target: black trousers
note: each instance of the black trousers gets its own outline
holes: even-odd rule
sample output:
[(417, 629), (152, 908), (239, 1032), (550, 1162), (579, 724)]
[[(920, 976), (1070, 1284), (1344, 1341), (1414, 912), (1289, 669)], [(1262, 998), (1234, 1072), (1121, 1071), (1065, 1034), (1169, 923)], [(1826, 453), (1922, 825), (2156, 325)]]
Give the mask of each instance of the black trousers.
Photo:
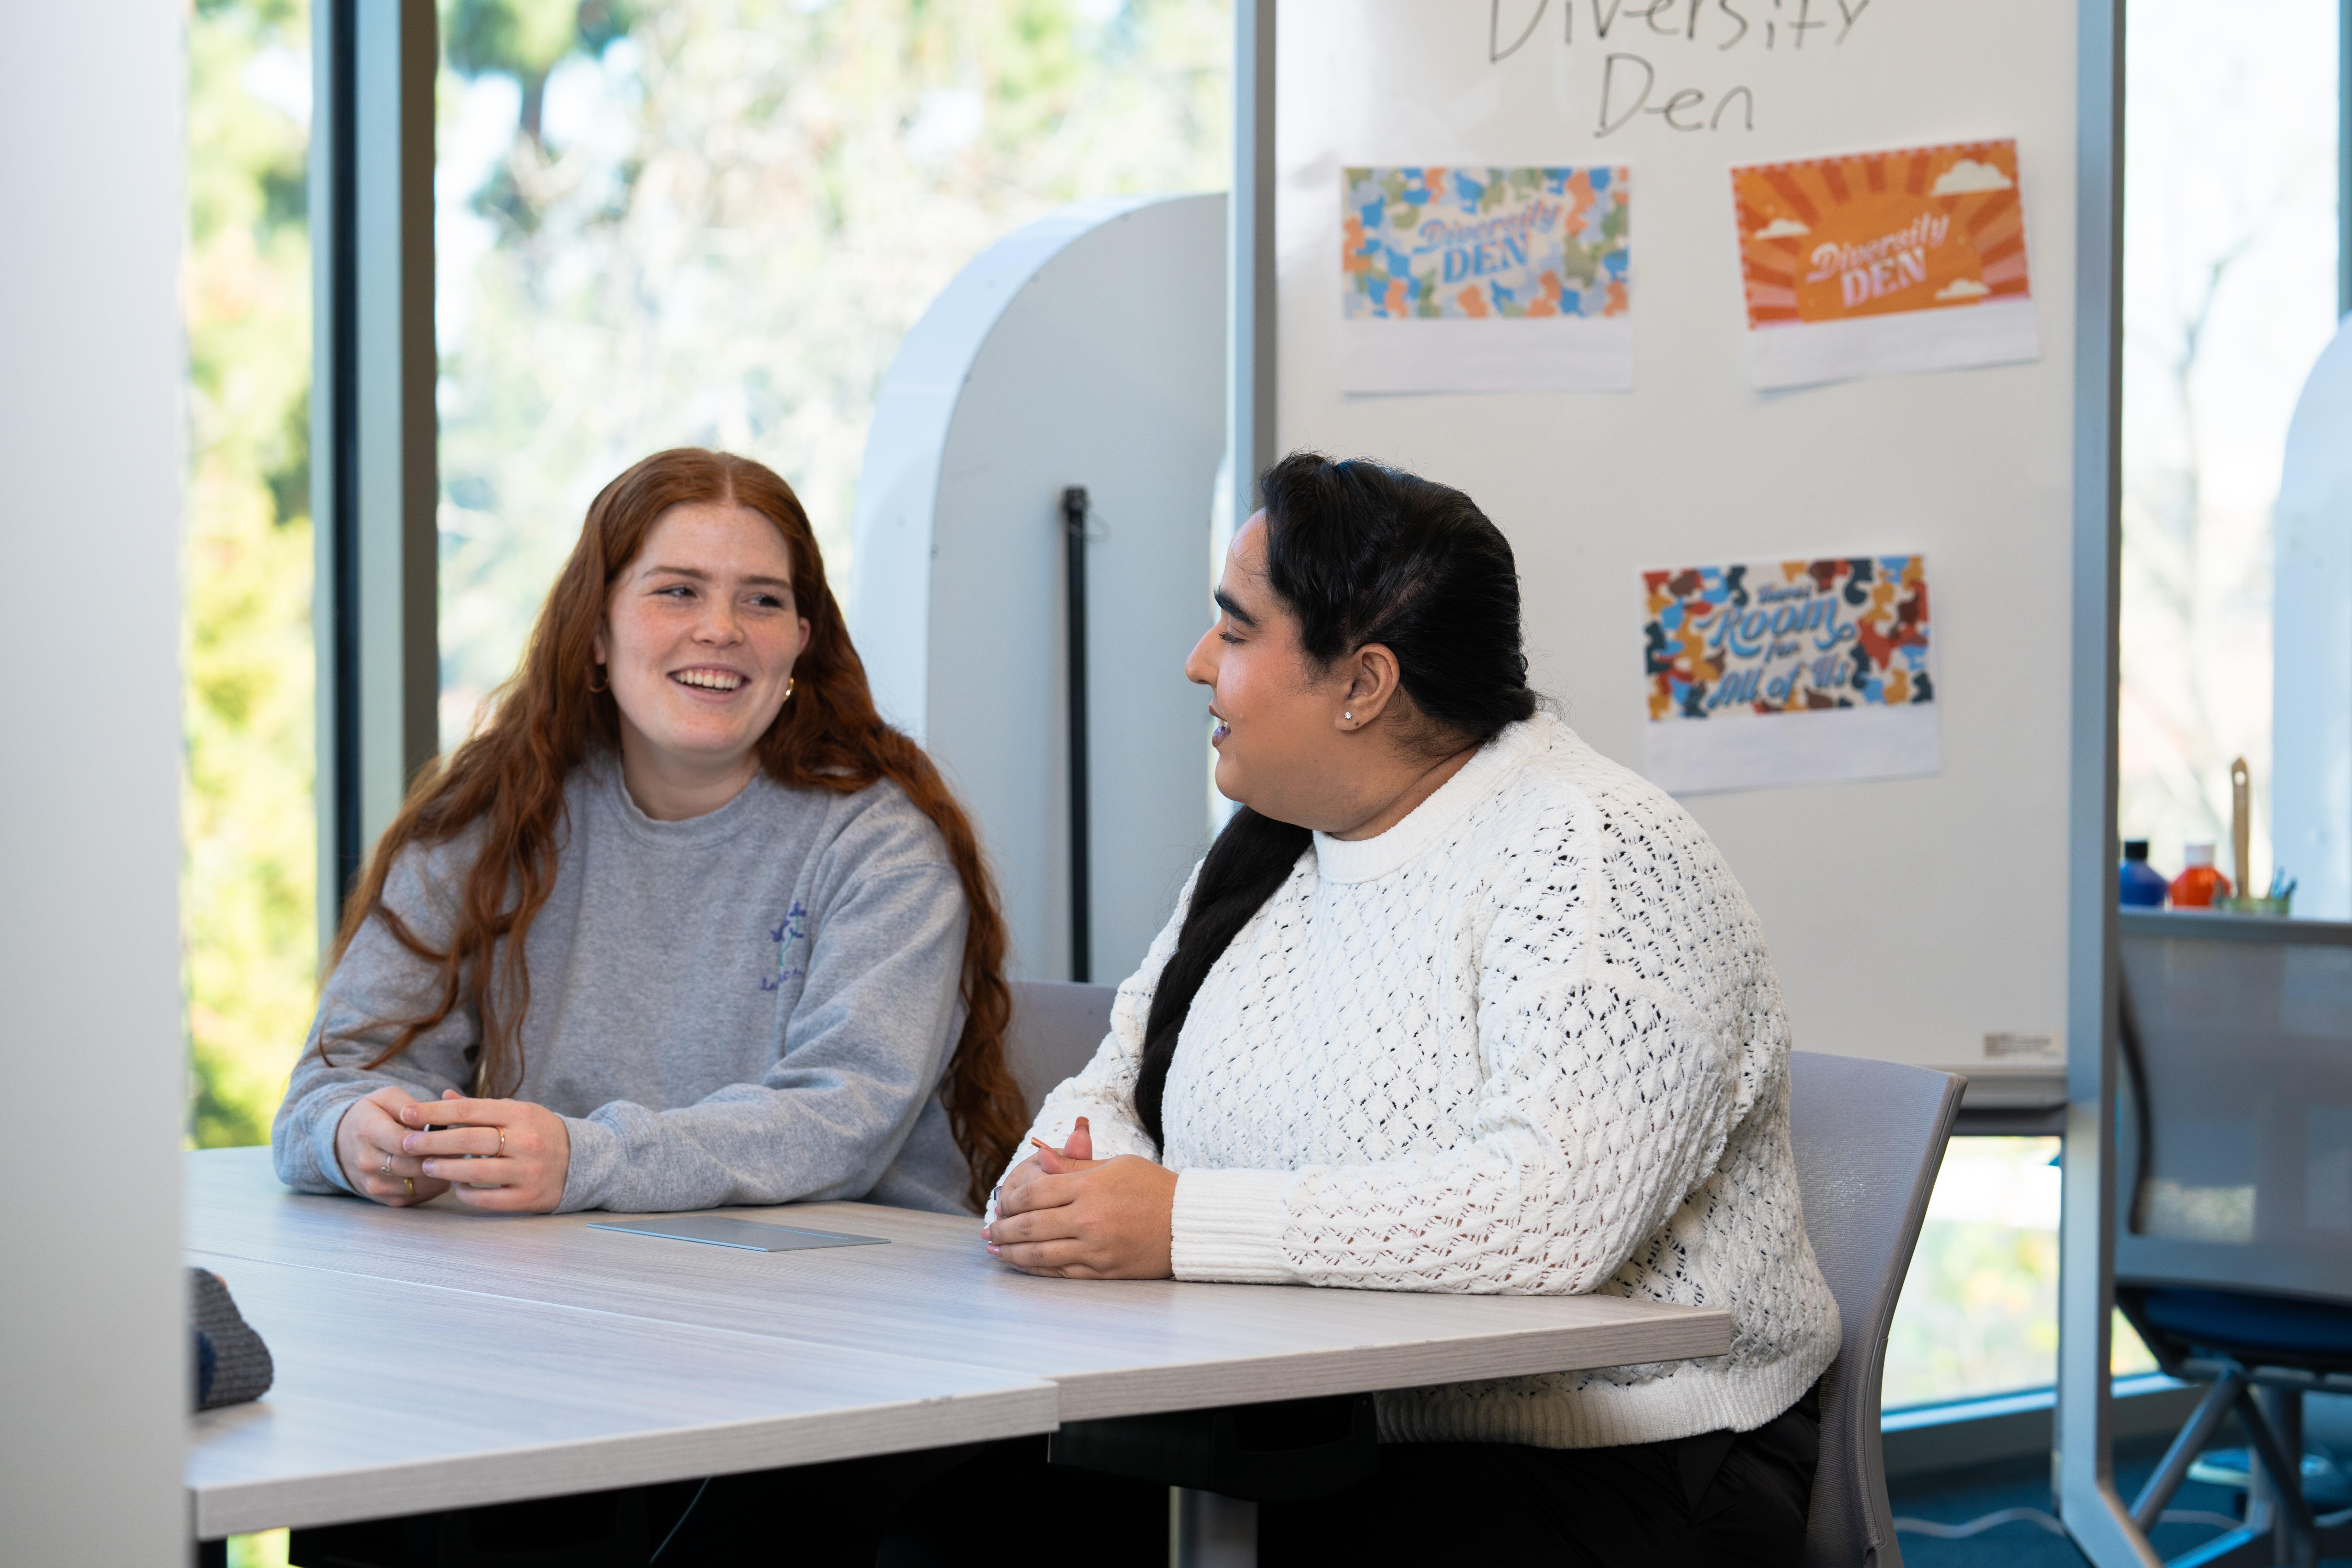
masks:
[(1167, 1487), (1047, 1465), (1045, 1438), (1039, 1436), (714, 1479), (682, 1520), (677, 1511), (698, 1489), (693, 1482), (669, 1489), (652, 1511), (656, 1543), (677, 1521), (676, 1535), (656, 1568), (739, 1568), (772, 1563), (781, 1568), (1033, 1568), (1061, 1560), (1083, 1561), (1090, 1568), (1166, 1568), (1169, 1507)]
[[(1463, 1558), (1576, 1568), (1654, 1568), (1663, 1563), (1774, 1568), (1800, 1562), (1819, 1452), (1819, 1394), (1810, 1390), (1793, 1407), (1757, 1431), (1597, 1449), (1557, 1450), (1496, 1444), (1384, 1445), (1376, 1477), (1323, 1499), (1259, 1508), (1260, 1562), (1266, 1568), (1335, 1563), (1421, 1564)], [(772, 1562), (917, 1567), (922, 1564), (1035, 1563), (1075, 1549), (1097, 1568), (1166, 1563), (1167, 1492), (1160, 1487), (1046, 1465), (1043, 1439), (1029, 1439), (717, 1479), (662, 1563)]]
[(1419, 1564), (1464, 1559), (1604, 1568), (1689, 1563), (1780, 1568), (1801, 1561), (1819, 1448), (1819, 1393), (1811, 1389), (1793, 1408), (1753, 1433), (1717, 1432), (1675, 1441), (1593, 1449), (1554, 1450), (1500, 1444), (1405, 1444), (1382, 1447), (1378, 1475), (1340, 1493), (1307, 1502), (1263, 1505), (1259, 1514), (1260, 1563), (1267, 1568), (1319, 1563)]

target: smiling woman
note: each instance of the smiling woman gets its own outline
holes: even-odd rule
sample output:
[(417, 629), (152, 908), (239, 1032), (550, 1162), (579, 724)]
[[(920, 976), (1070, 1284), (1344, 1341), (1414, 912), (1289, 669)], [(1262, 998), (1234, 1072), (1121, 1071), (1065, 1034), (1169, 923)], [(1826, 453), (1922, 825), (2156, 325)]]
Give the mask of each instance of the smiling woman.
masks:
[(683, 447), (647, 458), (604, 488), (541, 612), (522, 665), (481, 729), (415, 787), (350, 900), (316, 1020), (272, 1132), (277, 1168), (289, 1185), (406, 1206), (442, 1195), (484, 1211), (661, 1210), (857, 1196), (944, 1211), (971, 1206), (1011, 1155), (1020, 1102), (1003, 1063), (1004, 931), (970, 823), (921, 750), (879, 720), (801, 503), (776, 474), (739, 457)]
[(625, 780), (638, 806), (656, 820), (683, 820), (719, 808), (740, 791), (759, 767), (753, 747), (793, 691), (792, 668), (811, 640), (811, 622), (798, 614), (784, 538), (764, 516), (744, 504), (676, 504), (661, 516), (632, 566), (614, 586), (605, 625), (594, 636), (594, 657), (618, 710)]

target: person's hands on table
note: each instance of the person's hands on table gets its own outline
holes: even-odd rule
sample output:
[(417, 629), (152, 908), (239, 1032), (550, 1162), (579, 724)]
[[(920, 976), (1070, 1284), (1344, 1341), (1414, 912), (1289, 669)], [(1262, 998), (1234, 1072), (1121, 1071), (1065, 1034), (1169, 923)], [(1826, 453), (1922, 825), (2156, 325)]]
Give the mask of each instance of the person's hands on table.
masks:
[(417, 1159), (422, 1175), (446, 1186), (463, 1205), (489, 1212), (551, 1213), (561, 1202), (568, 1175), (569, 1135), (562, 1118), (541, 1106), (524, 1100), (467, 1098), (448, 1089), (439, 1102), (408, 1102), (395, 1112), (405, 1131), (399, 1145), (403, 1154)]
[(358, 1194), (390, 1206), (408, 1206), (427, 1202), (447, 1189), (449, 1184), (427, 1176), (421, 1160), (402, 1151), (408, 1130), (399, 1119), (403, 1109), (421, 1103), (403, 1089), (389, 1085), (374, 1090), (348, 1107), (338, 1123), (334, 1141), (337, 1158), (349, 1186)]
[(997, 1218), (984, 1229), (990, 1253), (1025, 1273), (1076, 1279), (1167, 1279), (1172, 1272), (1171, 1218), (1177, 1173), (1131, 1154), (1100, 1162), (1093, 1159), (1088, 1122), (1083, 1117), (1060, 1152), (1038, 1142), (1037, 1152), (1010, 1172), (997, 1193)]
[[(1002, 1215), (1004, 1195), (1015, 1192), (1043, 1175), (1093, 1168), (1097, 1163), (1092, 1157), (1089, 1119), (1082, 1116), (1077, 1118), (1073, 1131), (1061, 1151), (1052, 1151), (1036, 1139), (1030, 1140), (1040, 1152), (1020, 1162), (1006, 1175), (993, 1196)], [(1048, 1154), (1056, 1160), (1052, 1173), (1040, 1163)], [(983, 1224), (983, 1237), (987, 1235), (987, 1226)]]

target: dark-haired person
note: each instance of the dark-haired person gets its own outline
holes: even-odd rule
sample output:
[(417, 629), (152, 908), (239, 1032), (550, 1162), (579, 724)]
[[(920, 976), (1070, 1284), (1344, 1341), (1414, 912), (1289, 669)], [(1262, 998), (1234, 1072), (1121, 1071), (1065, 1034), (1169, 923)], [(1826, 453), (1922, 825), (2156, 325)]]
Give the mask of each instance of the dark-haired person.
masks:
[(921, 750), (879, 721), (801, 503), (782, 479), (754, 461), (679, 448), (646, 458), (604, 487), (541, 611), (523, 663), (480, 728), (413, 789), (350, 899), (314, 1026), (272, 1131), (276, 1169), (289, 1185), (404, 1205), (447, 1193), (477, 1210), (660, 1210), (856, 1197), (938, 1211), (972, 1210), (1012, 1153), (1021, 1103), (1003, 1060), (1005, 933), (970, 823)]
[(1515, 563), (1501, 534), (1462, 492), (1372, 464), (1292, 455), (1265, 476), (1262, 511), (1237, 533), (1216, 598), (1222, 613), (1186, 666), (1213, 693), (1219, 789), (1241, 804), (1115, 1005), (1111, 1032), (1092, 1064), (1047, 1100), (1033, 1133), (1066, 1153), (1028, 1157), (1006, 1173), (986, 1227), (991, 1250), (1027, 1272), (1475, 1292), (1603, 1293), (1730, 1309), (1734, 1348), (1719, 1358), (1397, 1391), (1381, 1395), (1381, 1473), (1339, 1497), (1263, 1510), (1266, 1560), (1777, 1563), (1799, 1560), (1817, 1452), (1816, 1381), (1836, 1352), (1839, 1319), (1803, 1230), (1787, 1121), (1789, 1027), (1755, 914), (1706, 834), (1670, 799), (1541, 711), (1527, 685)]

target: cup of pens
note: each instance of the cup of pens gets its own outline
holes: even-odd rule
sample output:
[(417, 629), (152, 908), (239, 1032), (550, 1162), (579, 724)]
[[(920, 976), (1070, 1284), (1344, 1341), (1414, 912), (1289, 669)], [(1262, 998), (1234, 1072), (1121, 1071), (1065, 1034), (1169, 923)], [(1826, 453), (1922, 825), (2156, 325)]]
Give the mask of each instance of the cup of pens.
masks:
[(2291, 915), (2292, 900), (2297, 882), (2287, 878), (2284, 868), (2275, 869), (2267, 893), (2262, 897), (2220, 896), (2213, 900), (2213, 908), (2223, 912), (2284, 918)]

